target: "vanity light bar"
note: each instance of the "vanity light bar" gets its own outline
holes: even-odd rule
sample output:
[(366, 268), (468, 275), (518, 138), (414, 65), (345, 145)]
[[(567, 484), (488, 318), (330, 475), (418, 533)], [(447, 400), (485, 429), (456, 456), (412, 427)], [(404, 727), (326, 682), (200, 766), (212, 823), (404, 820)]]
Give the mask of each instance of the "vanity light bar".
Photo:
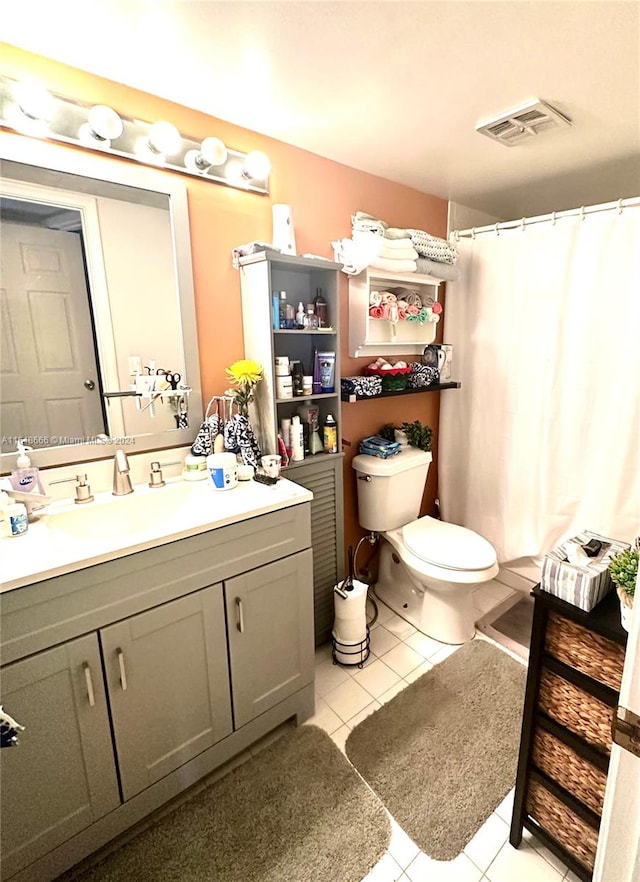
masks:
[[(267, 157), (259, 151), (244, 153), (228, 148), (217, 138), (206, 138), (202, 141), (183, 135), (169, 122), (162, 121), (151, 123), (121, 116), (105, 105), (91, 105), (75, 101), (53, 93), (45, 93), (40, 84), (20, 81), (0, 75), (0, 126), (31, 136), (63, 143), (182, 173), (208, 181), (265, 195), (269, 193), (269, 163)], [(31, 92), (40, 99), (29, 104), (26, 98)], [(51, 101), (42, 101), (43, 94), (49, 94)], [(40, 106), (46, 116), (38, 116)]]

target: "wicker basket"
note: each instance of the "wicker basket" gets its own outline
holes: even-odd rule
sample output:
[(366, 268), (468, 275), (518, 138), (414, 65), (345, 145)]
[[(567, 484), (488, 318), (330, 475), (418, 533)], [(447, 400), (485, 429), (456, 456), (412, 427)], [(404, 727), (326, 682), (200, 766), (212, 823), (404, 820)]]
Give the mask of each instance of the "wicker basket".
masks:
[(598, 832), (576, 815), (537, 781), (530, 781), (527, 799), (527, 812), (548, 833), (582, 864), (592, 872), (594, 864), (598, 838)]
[(539, 707), (550, 717), (591, 744), (609, 754), (611, 743), (611, 729), (613, 710), (602, 702), (560, 677), (543, 668), (540, 682), (539, 699)]
[(545, 649), (557, 659), (614, 689), (619, 692), (626, 651), (622, 647), (608, 639), (592, 632), (554, 612), (550, 612), (546, 632)]
[(567, 745), (545, 730), (540, 728), (535, 731), (533, 746), (533, 760), (537, 768), (559, 784), (597, 814), (601, 814), (607, 777), (605, 773), (578, 755)]

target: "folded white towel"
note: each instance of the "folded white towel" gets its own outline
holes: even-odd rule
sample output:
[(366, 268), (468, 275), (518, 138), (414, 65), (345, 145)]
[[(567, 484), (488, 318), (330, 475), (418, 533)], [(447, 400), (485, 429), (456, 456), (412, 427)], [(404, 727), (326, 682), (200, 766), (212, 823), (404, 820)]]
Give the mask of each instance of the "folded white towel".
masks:
[(371, 267), (391, 272), (404, 273), (408, 273), (415, 272), (417, 264), (415, 260), (405, 259), (390, 259), (377, 256), (370, 263)]
[(409, 237), (409, 233), (407, 229), (401, 228), (387, 227), (384, 232), (384, 237), (388, 239), (393, 240), (401, 239)]
[(383, 247), (390, 250), (403, 249), (409, 248), (413, 250), (413, 245), (411, 239), (408, 237), (393, 239), (388, 239), (383, 237)]
[[(409, 240), (389, 240), (383, 239), (383, 244), (378, 253), (380, 257), (388, 259), (394, 259), (417, 260), (419, 256), (417, 251), (414, 249)], [(409, 245), (399, 245), (407, 241)]]

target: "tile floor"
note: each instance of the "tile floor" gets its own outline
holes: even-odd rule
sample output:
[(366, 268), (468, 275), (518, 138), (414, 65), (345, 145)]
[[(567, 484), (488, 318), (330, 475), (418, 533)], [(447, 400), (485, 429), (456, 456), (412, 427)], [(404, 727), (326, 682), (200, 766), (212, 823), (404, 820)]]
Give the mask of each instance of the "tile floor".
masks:
[[(324, 728), (342, 750), (350, 730), (365, 717), (435, 665), (456, 650), (424, 636), (378, 600), (379, 616), (371, 631), (371, 654), (362, 669), (341, 667), (332, 663), (330, 642), (316, 650), (316, 713), (308, 722)], [(578, 878), (557, 858), (525, 830), (521, 847), (515, 850), (508, 842), (513, 796), (512, 790), (460, 854), (452, 862), (438, 862), (425, 855), (391, 817), (392, 837), (389, 850), (362, 882), (507, 882), (578, 882)], [(515, 592), (503, 583), (492, 581), (475, 590), (474, 600), (478, 619)]]

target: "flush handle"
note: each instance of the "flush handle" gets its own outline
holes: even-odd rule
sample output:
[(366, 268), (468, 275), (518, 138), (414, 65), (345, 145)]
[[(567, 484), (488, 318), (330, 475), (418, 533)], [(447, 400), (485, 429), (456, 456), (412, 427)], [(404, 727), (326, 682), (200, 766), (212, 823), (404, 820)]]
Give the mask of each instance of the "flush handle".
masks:
[(84, 387), (88, 390), (94, 390), (95, 388), (95, 383), (94, 381), (90, 379), (86, 379), (84, 382)]
[(123, 651), (119, 647), (116, 651), (119, 666), (121, 687), (123, 692), (127, 690), (127, 682)]
[(371, 475), (359, 475), (357, 479), (363, 481), (367, 482), (371, 482), (373, 480), (372, 479)]
[(95, 706), (95, 697), (92, 680), (90, 668), (89, 664), (87, 662), (83, 662), (83, 669), (85, 678), (88, 700), (91, 707)]

